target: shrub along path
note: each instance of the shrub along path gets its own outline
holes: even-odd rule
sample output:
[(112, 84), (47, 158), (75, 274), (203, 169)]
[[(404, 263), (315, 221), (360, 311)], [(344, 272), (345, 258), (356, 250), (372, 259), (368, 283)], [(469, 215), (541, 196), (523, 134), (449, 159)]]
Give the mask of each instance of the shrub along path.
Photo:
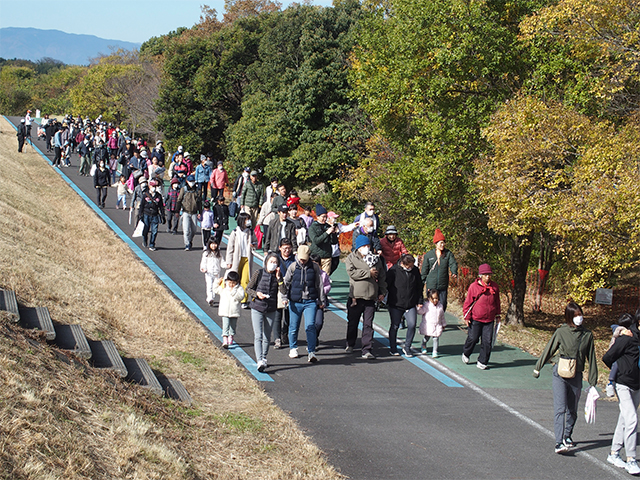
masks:
[[(343, 351), (346, 326), (343, 313), (336, 309), (327, 315), (316, 365), (307, 363), (306, 354), (295, 360), (288, 359), (288, 350), (270, 350), (266, 381), (261, 384), (279, 406), (290, 413), (327, 454), (330, 462), (350, 478), (382, 479), (399, 478), (550, 478), (626, 478), (626, 473), (606, 465), (606, 459), (618, 412), (617, 403), (600, 402), (596, 425), (586, 425), (580, 413), (574, 436), (579, 448), (572, 454), (563, 456), (553, 454), (553, 413), (550, 368), (546, 366), (540, 379), (535, 381), (530, 377), (534, 358), (508, 346), (498, 345), (488, 371), (481, 372), (472, 365), (463, 365), (459, 359), (465, 333), (457, 327), (455, 318), (449, 316), (450, 326), (442, 337), (441, 357), (437, 361), (389, 356), (385, 338), (378, 334), (374, 362), (360, 359), (358, 350), (350, 356)], [(221, 324), (216, 311), (205, 303), (203, 275), (198, 271), (201, 253), (197, 248), (185, 253), (181, 235), (168, 235), (161, 226), (156, 252), (144, 251), (144, 255), (158, 268), (173, 282), (217, 325)], [(106, 216), (127, 234), (133, 233), (126, 213), (115, 209), (115, 189), (110, 189), (106, 209), (100, 212), (96, 207), (92, 178), (77, 176), (78, 158), (74, 155), (72, 161), (74, 168), (60, 169), (91, 201), (95, 211)], [(253, 335), (248, 311), (244, 311), (238, 323), (237, 346), (253, 358)], [(334, 298), (345, 303), (346, 276), (344, 269), (334, 274)], [(383, 330), (388, 324), (385, 311), (376, 314), (376, 321)], [(300, 352), (304, 351), (304, 333), (301, 329)], [(247, 365), (247, 370), (254, 374), (255, 366)], [(42, 152), (45, 146), (36, 141)], [(194, 245), (201, 241), (197, 234)]]

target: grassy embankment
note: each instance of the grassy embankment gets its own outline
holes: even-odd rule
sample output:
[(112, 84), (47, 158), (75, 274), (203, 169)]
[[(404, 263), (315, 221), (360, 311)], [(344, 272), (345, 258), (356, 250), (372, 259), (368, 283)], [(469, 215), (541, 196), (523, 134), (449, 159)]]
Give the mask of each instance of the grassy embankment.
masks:
[(170, 400), (158, 398), (109, 374), (60, 362), (54, 349), (44, 344), (41, 348), (29, 343), (20, 330), (3, 321), (0, 349), (0, 468), (4, 478), (118, 478), (225, 479), (340, 478), (320, 452), (285, 413), (275, 406), (254, 380), (212, 344), (204, 330), (116, 235), (100, 220), (33, 149), (18, 155), (15, 132), (4, 119), (0, 119), (0, 288), (14, 289), (23, 304), (48, 307), (54, 320), (64, 323), (79, 323), (91, 339), (112, 339), (125, 356), (146, 358), (154, 368), (181, 379), (195, 401), (190, 409)]

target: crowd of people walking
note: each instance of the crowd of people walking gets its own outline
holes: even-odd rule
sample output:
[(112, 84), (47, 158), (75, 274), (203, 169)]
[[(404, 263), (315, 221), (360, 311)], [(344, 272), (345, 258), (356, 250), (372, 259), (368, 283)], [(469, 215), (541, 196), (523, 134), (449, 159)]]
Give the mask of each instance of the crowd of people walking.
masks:
[[(412, 357), (418, 353), (411, 348), (417, 331), (422, 338), (420, 353), (426, 356), (430, 340), (432, 358), (439, 358), (439, 339), (445, 330), (450, 278), (457, 278), (458, 265), (441, 229), (434, 230), (433, 248), (420, 257), (411, 256), (394, 225), (383, 227), (372, 202), (366, 202), (363, 212), (348, 223), (338, 222), (339, 215), (320, 205), (302, 205), (299, 195), (273, 177), (266, 188), (260, 181), (258, 172), (247, 166), (232, 183), (222, 160), (215, 160), (211, 154), (200, 155), (198, 164), (182, 146), (168, 156), (159, 140), (151, 150), (144, 139), (130, 137), (127, 131), (98, 119), (65, 117), (61, 123), (46, 116), (38, 127), (38, 136), (46, 141), (47, 151), (54, 151), (53, 167), (69, 167), (71, 155), (78, 154), (78, 176), (92, 175), (98, 207), (105, 208), (109, 189), (116, 187), (115, 208), (129, 211), (140, 231), (143, 247), (155, 252), (159, 225), (167, 225), (166, 232), (176, 235), (181, 226), (185, 251), (193, 250), (196, 231), (201, 229), (202, 243), (200, 270), (205, 276), (206, 303), (217, 308), (223, 324), (223, 348), (233, 348), (237, 325), (242, 309), (250, 310), (257, 370), (264, 372), (268, 367), (267, 357), (271, 344), (275, 349), (288, 346), (290, 359), (300, 358), (298, 332), (304, 324), (308, 363), (318, 362), (317, 349), (331, 290), (331, 276), (341, 263), (340, 236), (352, 231), (352, 247), (344, 262), (349, 281), (345, 354), (354, 353), (361, 322), (361, 357), (367, 361), (376, 358), (373, 339), (373, 319), (382, 306), (389, 314), (389, 355)], [(572, 439), (585, 367), (591, 387), (597, 384), (598, 374), (593, 336), (584, 326), (582, 308), (571, 301), (565, 309), (565, 322), (554, 334), (535, 365), (535, 378), (546, 363), (553, 360), (554, 421), (557, 453), (563, 453), (576, 446)], [(621, 408), (608, 461), (632, 474), (640, 473), (636, 460), (637, 409), (640, 402), (640, 349), (639, 310), (634, 316), (624, 315), (613, 328), (614, 337), (602, 361), (611, 368), (609, 395), (617, 394)], [(479, 265), (477, 278), (470, 284), (462, 307), (463, 319), (468, 328), (461, 355), (462, 362), (468, 365), (477, 343), (481, 344), (476, 364), (479, 370), (487, 370), (501, 314), (500, 290), (489, 264)], [(31, 119), (28, 111), (17, 130), (19, 153), (30, 138)], [(253, 254), (261, 247), (264, 252), (263, 267), (257, 268)], [(228, 231), (233, 219), (237, 225), (228, 234), (226, 252), (221, 251), (224, 232)], [(398, 344), (398, 329), (407, 328), (403, 343)], [(627, 461), (619, 456), (624, 446)]]

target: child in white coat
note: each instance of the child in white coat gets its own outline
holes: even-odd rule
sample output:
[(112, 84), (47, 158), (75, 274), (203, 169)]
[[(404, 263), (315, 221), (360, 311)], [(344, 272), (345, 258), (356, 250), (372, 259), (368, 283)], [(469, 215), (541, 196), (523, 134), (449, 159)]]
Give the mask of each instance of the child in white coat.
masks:
[(208, 242), (203, 253), (200, 267), (200, 271), (205, 274), (206, 300), (212, 307), (215, 299), (214, 284), (221, 276), (221, 256), (218, 244), (214, 237), (211, 237)]
[(437, 290), (429, 290), (427, 294), (427, 300), (416, 312), (423, 315), (421, 323), (419, 327), (419, 333), (424, 336), (421, 352), (423, 354), (427, 354), (427, 343), (430, 337), (433, 338), (432, 358), (438, 358), (438, 352), (439, 338), (447, 325), (446, 322), (443, 307), (439, 300), (439, 295)]
[(241, 303), (245, 294), (244, 289), (239, 284), (240, 278), (237, 272), (233, 271), (229, 271), (226, 276), (226, 280), (220, 279), (215, 283), (214, 288), (215, 293), (219, 294), (220, 298), (218, 314), (222, 319), (222, 323), (223, 348), (229, 348), (233, 343), (233, 337), (235, 333), (238, 318), (240, 314)]

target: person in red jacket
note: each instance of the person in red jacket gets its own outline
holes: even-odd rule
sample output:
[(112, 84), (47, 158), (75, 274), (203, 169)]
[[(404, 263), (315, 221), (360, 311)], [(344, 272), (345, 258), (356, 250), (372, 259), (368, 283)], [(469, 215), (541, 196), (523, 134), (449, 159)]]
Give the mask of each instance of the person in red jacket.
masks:
[(469, 358), (480, 338), (482, 343), (477, 363), (477, 367), (482, 370), (486, 370), (491, 353), (495, 321), (499, 319), (501, 313), (499, 289), (498, 285), (491, 280), (492, 271), (489, 264), (481, 264), (479, 268), (479, 278), (469, 286), (468, 292), (463, 307), (464, 320), (468, 327), (468, 336), (463, 348), (462, 360), (465, 364), (469, 364)]
[(408, 252), (402, 240), (398, 237), (398, 233), (396, 227), (390, 224), (386, 229), (385, 233), (385, 237), (380, 240), (382, 255), (386, 263), (387, 269), (389, 269), (398, 262), (401, 256), (408, 253)]

